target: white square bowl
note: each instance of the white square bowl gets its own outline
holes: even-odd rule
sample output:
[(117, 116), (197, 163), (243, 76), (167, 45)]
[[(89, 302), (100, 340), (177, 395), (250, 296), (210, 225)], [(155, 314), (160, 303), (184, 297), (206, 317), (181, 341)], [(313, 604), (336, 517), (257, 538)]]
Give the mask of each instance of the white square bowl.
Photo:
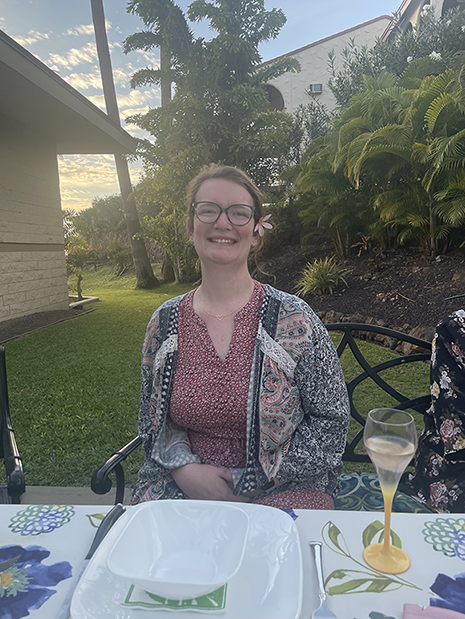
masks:
[(236, 574), (242, 562), (249, 526), (249, 515), (235, 503), (186, 500), (161, 500), (144, 503), (132, 508), (123, 516), (127, 521), (107, 558), (107, 565), (110, 571), (149, 592), (166, 598), (184, 600), (202, 596), (213, 591), (227, 582)]

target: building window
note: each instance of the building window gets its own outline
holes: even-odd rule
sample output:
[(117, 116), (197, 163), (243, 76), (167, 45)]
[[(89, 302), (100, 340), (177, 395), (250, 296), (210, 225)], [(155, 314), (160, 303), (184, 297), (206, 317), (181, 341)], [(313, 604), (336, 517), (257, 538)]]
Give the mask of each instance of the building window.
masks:
[(317, 94), (321, 94), (323, 90), (323, 85), (320, 83), (315, 83), (313, 84), (309, 84), (308, 91), (311, 93)]
[(283, 111), (285, 107), (284, 101), (283, 97), (281, 93), (278, 89), (271, 85), (267, 84), (268, 85), (264, 85), (268, 100), (268, 106), (259, 111), (268, 111), (272, 110)]
[(443, 16), (451, 9), (458, 7), (460, 4), (458, 0), (444, 0), (442, 8), (442, 16)]

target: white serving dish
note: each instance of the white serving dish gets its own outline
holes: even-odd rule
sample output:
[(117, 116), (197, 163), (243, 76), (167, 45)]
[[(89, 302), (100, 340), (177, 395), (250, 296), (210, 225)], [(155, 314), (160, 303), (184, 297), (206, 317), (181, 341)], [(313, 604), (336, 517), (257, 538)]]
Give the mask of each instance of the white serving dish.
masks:
[[(107, 566), (107, 557), (125, 525), (122, 516), (114, 525), (90, 561), (76, 589), (71, 606), (72, 619), (145, 619), (149, 616), (162, 618), (170, 612), (170, 619), (178, 616), (182, 619), (202, 619), (217, 614), (223, 619), (253, 618), (258, 619), (299, 619), (302, 601), (302, 554), (297, 528), (291, 517), (283, 511), (265, 506), (242, 503), (236, 505), (249, 516), (249, 529), (243, 561), (236, 575), (228, 582), (225, 609), (217, 612), (181, 608), (169, 611), (162, 608), (152, 611), (139, 606), (131, 607), (122, 605), (128, 597), (129, 588), (126, 580), (112, 573)], [(129, 507), (129, 514), (139, 507)], [(207, 502), (211, 507), (218, 502)], [(179, 501), (185, 505), (189, 501)]]
[(164, 500), (143, 503), (122, 516), (124, 527), (107, 557), (107, 566), (111, 572), (151, 593), (167, 598), (184, 600), (202, 596), (216, 590), (231, 579), (237, 572), (242, 562), (249, 526), (249, 516), (233, 503), (223, 502)]

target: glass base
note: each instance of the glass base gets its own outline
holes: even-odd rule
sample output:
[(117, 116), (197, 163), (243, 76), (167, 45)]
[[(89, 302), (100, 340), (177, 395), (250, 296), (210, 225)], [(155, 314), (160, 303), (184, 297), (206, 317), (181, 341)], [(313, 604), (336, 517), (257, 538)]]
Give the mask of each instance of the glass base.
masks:
[(392, 545), (389, 546), (387, 552), (382, 542), (377, 544), (373, 544), (365, 548), (363, 555), (364, 559), (369, 566), (380, 572), (388, 574), (399, 574), (408, 570), (411, 563), (409, 556), (401, 549)]

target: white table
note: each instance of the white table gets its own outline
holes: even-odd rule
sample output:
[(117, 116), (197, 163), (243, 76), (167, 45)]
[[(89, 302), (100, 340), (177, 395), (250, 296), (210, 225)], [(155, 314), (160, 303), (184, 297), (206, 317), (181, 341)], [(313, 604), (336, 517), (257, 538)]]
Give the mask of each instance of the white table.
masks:
[[(452, 578), (465, 571), (465, 515), (413, 514), (393, 514), (392, 527), (412, 560), (412, 566), (405, 574), (396, 577), (384, 576), (371, 570), (363, 562), (363, 535), (379, 534), (377, 522), (384, 520), (382, 513), (360, 512), (296, 510), (296, 524), (301, 538), (304, 572), (304, 586), (302, 619), (308, 619), (318, 604), (315, 573), (308, 544), (309, 540), (323, 540), (323, 559), (325, 574), (329, 578), (328, 587), (333, 594), (329, 596), (328, 605), (340, 619), (369, 619), (371, 613), (382, 613), (371, 618), (382, 619), (383, 615), (389, 618), (401, 619), (404, 602), (428, 606), (432, 597), (437, 597), (430, 589), (440, 573)], [(25, 592), (13, 592), (8, 570), (4, 570), (0, 575), (4, 595), (0, 599), (0, 619), (4, 616), (1, 609), (28, 607), (31, 619), (53, 619), (69, 588), (69, 573), (78, 569), (87, 552), (102, 516), (113, 506), (65, 506), (1, 505), (0, 510), (0, 564), (5, 560), (6, 546), (17, 545), (28, 551), (36, 574), (44, 584), (39, 586), (39, 597), (47, 598), (38, 609), (34, 607), (30, 584), (22, 582)], [(168, 613), (157, 611), (156, 615), (146, 612), (147, 617), (171, 617)], [(376, 588), (376, 592), (363, 592), (368, 587)]]

